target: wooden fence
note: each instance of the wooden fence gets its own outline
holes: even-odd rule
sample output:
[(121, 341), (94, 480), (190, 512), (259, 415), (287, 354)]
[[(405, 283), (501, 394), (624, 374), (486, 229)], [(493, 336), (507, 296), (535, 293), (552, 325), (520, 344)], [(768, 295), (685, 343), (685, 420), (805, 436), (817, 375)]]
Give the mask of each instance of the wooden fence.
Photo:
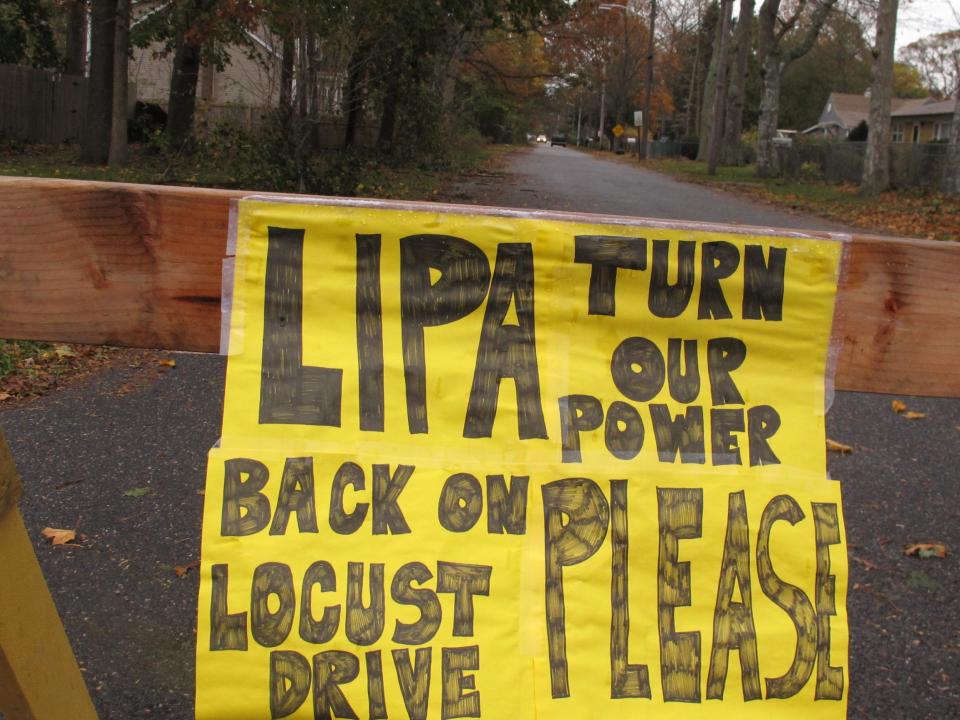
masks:
[(49, 144), (79, 141), (86, 115), (87, 93), (87, 78), (12, 65), (0, 65), (0, 135), (8, 139)]

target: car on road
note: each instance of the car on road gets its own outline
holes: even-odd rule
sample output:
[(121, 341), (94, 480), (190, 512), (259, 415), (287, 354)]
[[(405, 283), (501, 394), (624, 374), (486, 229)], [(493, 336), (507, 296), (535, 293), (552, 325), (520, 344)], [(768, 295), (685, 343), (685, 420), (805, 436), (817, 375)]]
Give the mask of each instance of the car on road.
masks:
[(547, 137), (543, 134), (541, 134), (537, 136), (536, 141), (539, 143), (546, 143), (547, 141)]
[(557, 146), (565, 147), (567, 143), (566, 136), (562, 135), (555, 135), (551, 137), (550, 143), (550, 147)]

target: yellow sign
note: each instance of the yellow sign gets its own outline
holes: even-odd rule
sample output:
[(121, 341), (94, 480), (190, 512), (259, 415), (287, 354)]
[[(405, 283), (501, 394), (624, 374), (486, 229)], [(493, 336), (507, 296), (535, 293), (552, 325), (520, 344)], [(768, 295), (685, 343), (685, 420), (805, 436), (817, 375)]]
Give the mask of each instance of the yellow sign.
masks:
[(844, 718), (848, 683), (847, 568), (839, 485), (825, 476), (824, 378), (840, 252), (839, 243), (811, 239), (671, 229), (597, 219), (588, 223), (449, 209), (296, 204), (250, 200), (240, 203), (222, 440), (210, 453), (205, 498), (199, 607), (196, 712), (198, 718), (619, 718), (627, 716), (701, 718)]
[(618, 125), (615, 125), (612, 131), (613, 133), (616, 137), (620, 137), (624, 132), (623, 128), (620, 124), (616, 124)]

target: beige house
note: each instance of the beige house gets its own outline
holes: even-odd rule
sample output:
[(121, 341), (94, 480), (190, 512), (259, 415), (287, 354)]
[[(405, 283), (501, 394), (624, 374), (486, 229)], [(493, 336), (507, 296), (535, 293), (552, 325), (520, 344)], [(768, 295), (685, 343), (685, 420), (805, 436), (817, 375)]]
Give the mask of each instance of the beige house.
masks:
[(893, 142), (914, 143), (925, 143), (935, 141), (948, 141), (955, 104), (955, 100), (951, 98), (946, 100), (938, 101), (932, 98), (906, 101), (891, 113)]
[[(891, 111), (893, 141), (900, 143), (921, 143), (948, 139), (954, 106), (954, 99), (939, 101), (933, 98), (911, 99), (893, 98)], [(839, 139), (845, 139), (852, 130), (869, 117), (869, 95), (831, 93), (825, 105), (817, 124), (804, 130), (802, 134), (817, 134)]]
[[(222, 71), (211, 65), (201, 66), (197, 89), (198, 109), (206, 115), (208, 121), (214, 121), (238, 112), (254, 112), (258, 109), (276, 107), (279, 98), (280, 54), (269, 38), (250, 32), (251, 48), (232, 46), (228, 49), (229, 62)], [(164, 53), (162, 45), (155, 43), (145, 48), (135, 48), (129, 67), (130, 80), (137, 83), (138, 100), (167, 107), (173, 63), (173, 53)]]

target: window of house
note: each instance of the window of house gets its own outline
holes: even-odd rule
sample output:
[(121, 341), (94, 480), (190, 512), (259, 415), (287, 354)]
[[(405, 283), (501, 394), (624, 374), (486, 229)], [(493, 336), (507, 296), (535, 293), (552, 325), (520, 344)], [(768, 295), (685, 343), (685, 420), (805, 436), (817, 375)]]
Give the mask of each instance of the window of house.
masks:
[(903, 142), (903, 125), (900, 123), (894, 123), (892, 131), (892, 142), (899, 143)]
[(948, 137), (948, 123), (936, 122), (934, 127), (934, 131), (933, 140), (946, 140)]
[(918, 143), (920, 134), (920, 125), (914, 123), (912, 133), (912, 143)]

